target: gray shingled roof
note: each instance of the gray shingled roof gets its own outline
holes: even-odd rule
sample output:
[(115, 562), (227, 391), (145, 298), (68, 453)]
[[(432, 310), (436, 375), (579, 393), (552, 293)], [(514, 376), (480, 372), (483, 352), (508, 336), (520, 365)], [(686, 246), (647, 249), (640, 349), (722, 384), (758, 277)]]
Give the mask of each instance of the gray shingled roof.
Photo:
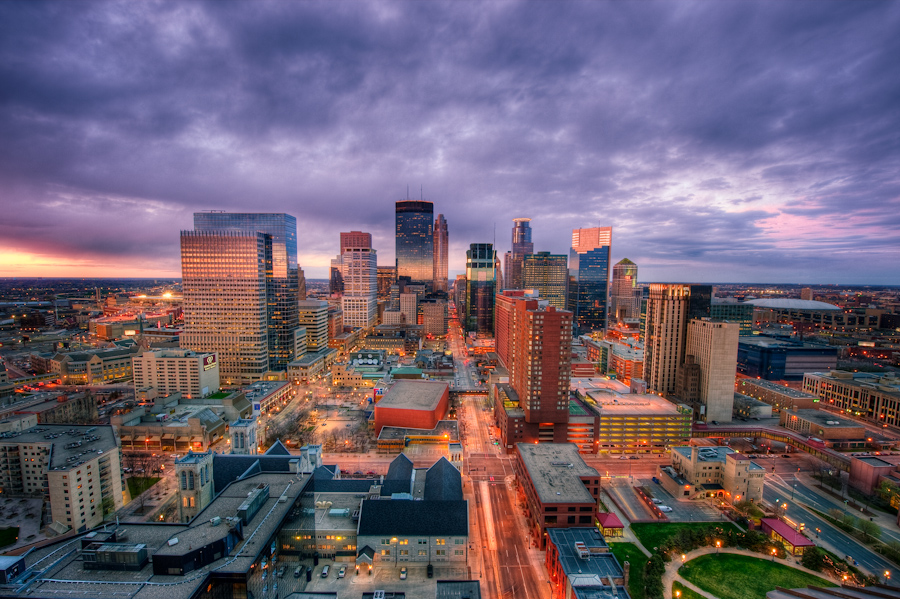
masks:
[(423, 501), (401, 500), (362, 500), (358, 536), (400, 535), (405, 536), (468, 536), (468, 509), (466, 501)]
[(428, 469), (425, 480), (424, 495), (424, 500), (462, 500), (463, 498), (461, 477), (460, 473), (445, 457), (441, 457), (437, 462)]
[(279, 456), (291, 455), (289, 450), (285, 447), (279, 439), (274, 442), (272, 446), (268, 448), (264, 455)]

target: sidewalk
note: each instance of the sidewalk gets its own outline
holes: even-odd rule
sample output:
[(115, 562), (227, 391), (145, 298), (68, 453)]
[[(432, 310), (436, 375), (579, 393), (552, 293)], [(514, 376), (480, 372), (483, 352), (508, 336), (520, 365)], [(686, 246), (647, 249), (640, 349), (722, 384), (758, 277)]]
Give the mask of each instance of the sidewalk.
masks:
[(634, 533), (631, 528), (631, 522), (625, 516), (616, 503), (609, 496), (604, 488), (601, 492), (601, 498), (611, 513), (614, 513), (624, 525), (623, 537), (612, 542), (629, 542), (635, 544), (643, 553), (649, 557), (653, 554), (642, 545)]
[[(680, 559), (674, 559), (668, 563), (665, 573), (662, 578), (665, 599), (672, 599), (672, 583), (676, 581), (709, 599), (717, 599), (715, 596), (703, 591), (684, 579), (677, 572), (683, 566)], [(794, 561), (793, 556), (790, 556), (786, 559), (776, 558), (774, 562), (823, 578), (830, 579), (837, 584), (841, 582), (821, 572), (817, 572), (804, 567)], [(718, 552), (733, 554), (744, 555), (761, 559), (772, 559), (765, 555), (744, 549), (732, 548), (720, 548)], [(685, 554), (684, 564), (703, 555), (716, 553), (717, 549), (713, 547), (704, 547)]]

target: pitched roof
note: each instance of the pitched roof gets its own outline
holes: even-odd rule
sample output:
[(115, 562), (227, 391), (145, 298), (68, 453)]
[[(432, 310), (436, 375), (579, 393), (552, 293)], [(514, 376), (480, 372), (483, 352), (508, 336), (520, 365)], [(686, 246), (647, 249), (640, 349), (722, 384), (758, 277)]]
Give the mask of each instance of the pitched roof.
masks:
[(229, 484), (243, 477), (256, 461), (260, 472), (290, 472), (290, 462), (298, 458), (294, 456), (241, 455), (227, 454), (214, 454), (213, 459), (213, 473), (214, 491), (218, 494)]
[(441, 457), (437, 462), (428, 469), (425, 480), (424, 495), (425, 500), (463, 500), (461, 474), (445, 457)]
[(421, 501), (399, 500), (362, 500), (358, 536), (400, 536), (467, 536), (469, 528), (468, 523), (468, 506), (466, 501)]
[(597, 518), (600, 523), (602, 528), (624, 528), (624, 526), (620, 520), (615, 513), (610, 512), (608, 513), (602, 513), (598, 514)]
[(406, 455), (401, 453), (390, 464), (385, 480), (404, 480), (409, 481), (411, 478), (413, 467), (413, 463)]
[(264, 455), (291, 455), (289, 451), (282, 443), (279, 439), (274, 442), (272, 446), (268, 448)]

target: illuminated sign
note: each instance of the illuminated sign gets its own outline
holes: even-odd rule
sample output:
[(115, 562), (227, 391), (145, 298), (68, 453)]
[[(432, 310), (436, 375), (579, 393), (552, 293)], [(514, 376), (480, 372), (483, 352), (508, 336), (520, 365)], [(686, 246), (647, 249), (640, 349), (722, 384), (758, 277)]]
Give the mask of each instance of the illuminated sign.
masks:
[(204, 371), (209, 370), (216, 366), (216, 355), (215, 354), (209, 355), (203, 357), (203, 367)]

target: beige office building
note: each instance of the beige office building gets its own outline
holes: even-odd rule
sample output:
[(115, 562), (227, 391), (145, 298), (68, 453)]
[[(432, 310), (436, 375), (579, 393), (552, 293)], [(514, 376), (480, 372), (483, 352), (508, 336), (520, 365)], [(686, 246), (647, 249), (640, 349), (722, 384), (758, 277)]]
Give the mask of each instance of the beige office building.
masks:
[(42, 497), (49, 499), (52, 521), (80, 531), (102, 524), (104, 515), (113, 513), (124, 505), (124, 499), (119, 449), (111, 426), (75, 426), (66, 425), (44, 425), (23, 431), (9, 438), (0, 439), (0, 494)]
[(135, 390), (153, 388), (160, 396), (178, 392), (187, 399), (204, 397), (219, 390), (219, 372), (218, 357), (215, 352), (202, 353), (181, 349), (179, 350), (163, 350), (146, 352), (133, 358), (133, 371)]
[(695, 418), (703, 421), (730, 422), (732, 417), (738, 345), (740, 327), (739, 323), (707, 319), (693, 319), (688, 323), (685, 355), (694, 357), (694, 362), (700, 366), (699, 381), (699, 405), (694, 406)]
[(651, 391), (669, 394), (675, 391), (676, 372), (683, 362), (688, 308), (691, 294), (691, 286), (675, 284), (651, 284), (646, 314), (643, 376)]
[(221, 379), (227, 385), (260, 380), (268, 370), (268, 347), (266, 273), (266, 254), (267, 236), (262, 233), (247, 233), (232, 231), (181, 231), (181, 246), (184, 326), (180, 339), (181, 347), (203, 353), (217, 352)]

